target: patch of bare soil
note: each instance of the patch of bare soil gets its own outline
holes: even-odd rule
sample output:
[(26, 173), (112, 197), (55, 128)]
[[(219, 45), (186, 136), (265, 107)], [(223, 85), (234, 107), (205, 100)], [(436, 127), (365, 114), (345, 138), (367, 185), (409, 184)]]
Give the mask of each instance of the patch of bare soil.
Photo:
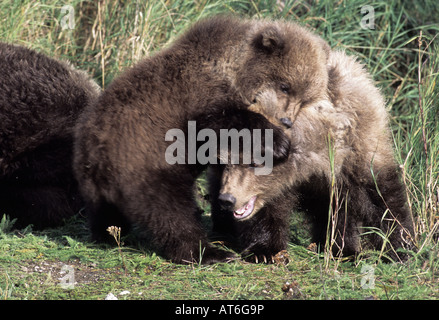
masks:
[(67, 262), (57, 261), (28, 261), (28, 263), (21, 265), (19, 269), (22, 272), (27, 275), (32, 274), (39, 277), (41, 280), (41, 284), (52, 285), (59, 285), (67, 288), (79, 285), (84, 285), (98, 282), (102, 280), (105, 280), (109, 272), (99, 268), (92, 264), (85, 265), (78, 260), (72, 260)]

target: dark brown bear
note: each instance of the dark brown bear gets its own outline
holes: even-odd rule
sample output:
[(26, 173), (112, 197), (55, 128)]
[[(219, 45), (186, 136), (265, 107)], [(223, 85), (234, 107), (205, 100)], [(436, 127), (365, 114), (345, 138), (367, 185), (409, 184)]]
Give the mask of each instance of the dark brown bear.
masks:
[(64, 219), (79, 211), (81, 204), (72, 169), (73, 129), (76, 120), (82, 108), (96, 98), (100, 91), (97, 85), (84, 73), (73, 69), (69, 64), (52, 59), (44, 55), (20, 46), (0, 43), (0, 122), (0, 215), (6, 214), (13, 218), (17, 218), (16, 227), (23, 227), (31, 223), (36, 228), (59, 225)]
[[(170, 142), (165, 142), (165, 134), (171, 129), (187, 130), (189, 120), (196, 121), (197, 129), (210, 128), (215, 130), (233, 128), (265, 129), (270, 128), (274, 130), (274, 158), (281, 159), (289, 149), (289, 141), (280, 129), (271, 125), (263, 116), (246, 110), (251, 102), (256, 103), (266, 90), (278, 94), (279, 109), (290, 99), (292, 85), (306, 87), (292, 71), (304, 72), (308, 70), (296, 70), (296, 53), (300, 47), (304, 50), (313, 49), (307, 53), (308, 58), (326, 60), (326, 48), (323, 42), (310, 36), (303, 41), (303, 31), (276, 22), (240, 20), (226, 17), (214, 17), (197, 23), (180, 37), (170, 46), (150, 58), (145, 59), (123, 73), (108, 87), (97, 103), (88, 106), (77, 126), (74, 168), (91, 216), (91, 229), (95, 239), (102, 240), (107, 236), (106, 228), (111, 225), (122, 226), (122, 230), (133, 224), (153, 240), (161, 254), (175, 262), (187, 262), (200, 261), (207, 263), (229, 260), (232, 255), (209, 244), (206, 234), (199, 222), (193, 192), (195, 179), (205, 167), (199, 164), (168, 164), (165, 160), (165, 153)], [(320, 97), (321, 91), (313, 88), (299, 92), (310, 102)], [(325, 86), (327, 78), (325, 70), (313, 70), (322, 74), (322, 78), (317, 80)]]
[[(352, 255), (361, 251), (364, 245), (372, 245), (373, 249), (383, 250), (386, 256), (398, 261), (406, 256), (396, 251), (401, 248), (412, 248), (414, 243), (414, 228), (411, 213), (407, 205), (406, 190), (400, 179), (398, 166), (395, 160), (385, 103), (381, 94), (362, 65), (342, 52), (331, 51), (326, 62), (328, 77), (326, 93), (319, 101), (290, 108), (280, 109), (275, 107), (276, 95), (268, 95), (250, 108), (268, 116), (274, 121), (289, 118), (292, 125), (286, 132), (290, 138), (292, 147), (288, 160), (275, 166), (270, 175), (255, 175), (251, 167), (242, 165), (228, 165), (211, 172), (211, 194), (214, 198), (213, 209), (214, 231), (235, 236), (240, 251), (254, 261), (265, 261), (286, 248), (289, 236), (289, 218), (293, 209), (303, 209), (313, 223), (313, 240), (323, 246), (328, 242), (335, 254)], [(311, 87), (315, 75), (309, 74), (309, 83)], [(317, 63), (310, 59), (308, 64)]]

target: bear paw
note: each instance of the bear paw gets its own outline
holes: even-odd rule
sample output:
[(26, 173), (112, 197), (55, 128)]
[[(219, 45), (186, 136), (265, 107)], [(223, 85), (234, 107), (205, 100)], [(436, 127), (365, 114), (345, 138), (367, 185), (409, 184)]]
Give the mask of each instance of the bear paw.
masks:
[(197, 261), (204, 265), (209, 265), (217, 263), (227, 263), (237, 259), (237, 257), (234, 253), (227, 251), (212, 246), (210, 247), (206, 247), (204, 251), (201, 256), (201, 261)]
[(274, 254), (263, 254), (251, 253), (246, 256), (244, 256), (244, 260), (248, 262), (255, 263), (276, 264), (280, 264), (287, 265), (289, 262), (289, 256), (286, 250), (282, 250)]
[(288, 136), (284, 133), (282, 129), (276, 126), (272, 126), (273, 132), (273, 157), (276, 162), (282, 162), (286, 160), (292, 148), (290, 140)]

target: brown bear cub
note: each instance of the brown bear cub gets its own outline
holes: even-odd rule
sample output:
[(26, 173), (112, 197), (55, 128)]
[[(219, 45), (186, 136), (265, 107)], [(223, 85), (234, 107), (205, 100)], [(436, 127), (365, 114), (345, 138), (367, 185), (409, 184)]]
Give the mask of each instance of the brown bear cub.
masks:
[[(277, 123), (285, 122), (291, 143), (291, 151), (287, 161), (274, 166), (271, 175), (255, 175), (251, 166), (231, 165), (213, 167), (210, 173), (214, 231), (229, 235), (237, 241), (237, 246), (249, 259), (262, 261), (270, 258), (280, 251), (286, 249), (289, 236), (289, 217), (293, 209), (301, 209), (307, 212), (313, 223), (314, 241), (324, 246), (329, 225), (333, 230), (335, 242), (332, 247), (335, 254), (352, 255), (358, 253), (366, 243), (376, 249), (383, 249), (383, 239), (388, 239), (387, 250), (388, 257), (398, 260), (404, 256), (395, 251), (400, 248), (412, 248), (414, 241), (414, 230), (412, 216), (407, 206), (406, 191), (400, 179), (394, 154), (384, 99), (361, 64), (344, 53), (331, 51), (324, 62), (308, 59), (303, 68), (317, 69), (316, 63), (327, 69), (328, 80), (324, 95), (316, 102), (299, 101), (282, 109), (276, 108), (277, 96), (267, 90), (263, 98), (250, 108), (268, 116)], [(318, 73), (308, 73), (308, 90), (315, 86), (320, 77)], [(304, 89), (291, 85), (291, 91), (299, 92)], [(362, 234), (369, 234), (367, 241), (363, 241)], [(330, 225), (327, 217), (332, 212)], [(299, 61), (304, 53), (299, 53)]]
[[(170, 164), (166, 159), (166, 152), (170, 142), (165, 140), (168, 130), (178, 130), (188, 133), (188, 121), (195, 121), (198, 132), (207, 128), (217, 131), (224, 129), (273, 129), (273, 160), (281, 160), (289, 153), (289, 140), (281, 128), (276, 127), (259, 114), (247, 110), (250, 104), (268, 95), (276, 95), (277, 104), (274, 109), (286, 108), (297, 95), (309, 102), (320, 99), (327, 79), (325, 68), (316, 64), (317, 69), (303, 70), (297, 64), (296, 58), (299, 48), (311, 49), (303, 57), (326, 61), (326, 44), (307, 32), (290, 25), (267, 21), (255, 21), (225, 17), (213, 17), (197, 23), (181, 36), (169, 47), (152, 56), (141, 61), (121, 74), (104, 92), (96, 103), (88, 105), (76, 128), (74, 169), (87, 204), (93, 237), (97, 240), (105, 240), (107, 227), (113, 225), (120, 226), (123, 230), (133, 225), (153, 242), (163, 256), (175, 262), (194, 262), (210, 263), (229, 260), (233, 255), (209, 244), (206, 233), (201, 227), (193, 193), (195, 179), (205, 167), (204, 163), (187, 161), (192, 155), (187, 149), (185, 163)], [(296, 73), (321, 72), (322, 77), (308, 87), (308, 77), (298, 78)], [(291, 88), (302, 88), (297, 93)], [(310, 37), (302, 37), (305, 32)]]
[(73, 127), (83, 107), (99, 96), (100, 89), (85, 73), (76, 70), (66, 63), (52, 59), (44, 55), (20, 46), (0, 43), (0, 67), (2, 74), (0, 79), (0, 213), (17, 219), (15, 227), (23, 227), (31, 224), (36, 228), (40, 228), (59, 225), (64, 219), (78, 212), (82, 205), (72, 169), (73, 135)]

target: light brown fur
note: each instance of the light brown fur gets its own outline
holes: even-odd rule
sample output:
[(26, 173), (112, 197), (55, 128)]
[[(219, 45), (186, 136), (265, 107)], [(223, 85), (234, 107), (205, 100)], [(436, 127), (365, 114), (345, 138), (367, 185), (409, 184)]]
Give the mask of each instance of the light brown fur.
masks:
[(292, 23), (277, 21), (271, 23), (275, 25), (278, 30), (284, 30), (285, 34), (295, 34), (294, 41), (289, 45), (291, 46), (287, 61), (285, 61), (284, 70), (278, 70), (279, 77), (285, 79), (283, 86), (277, 87), (270, 86), (266, 84), (259, 89), (253, 96), (252, 104), (249, 110), (261, 113), (274, 123), (282, 125), (281, 118), (288, 117), (291, 119), (295, 118), (299, 110), (320, 100), (326, 98), (326, 89), (328, 85), (328, 74), (326, 66), (327, 59), (331, 49), (325, 41), (299, 25)]
[[(300, 103), (300, 99), (285, 110), (277, 108), (276, 98), (268, 91), (263, 94), (265, 98), (256, 102), (250, 109), (262, 113), (275, 122), (286, 117), (291, 119), (292, 127), (285, 130), (291, 139), (292, 150), (287, 161), (273, 167), (271, 175), (255, 175), (251, 167), (240, 165), (228, 165), (223, 170), (219, 194), (232, 194), (236, 200), (233, 211), (245, 206), (251, 197), (258, 196), (252, 214), (236, 223), (236, 228), (243, 252), (252, 252), (257, 255), (275, 255), (270, 248), (285, 249), (287, 239), (279, 237), (268, 240), (269, 236), (251, 235), (247, 223), (253, 227), (262, 216), (283, 217), (280, 223), (270, 226), (271, 230), (286, 229), (288, 224), (288, 215), (280, 205), (277, 211), (276, 205), (282, 197), (294, 200), (293, 206), (308, 211), (315, 221), (315, 241), (324, 242), (329, 205), (329, 197), (332, 185), (338, 194), (334, 202), (341, 213), (336, 226), (337, 244), (337, 253), (343, 252), (349, 254), (360, 251), (360, 234), (370, 230), (364, 227), (378, 227), (390, 240), (394, 255), (397, 248), (410, 246), (413, 241), (413, 225), (411, 215), (406, 206), (405, 190), (399, 179), (395, 162), (384, 99), (361, 64), (343, 52), (331, 51), (325, 64), (329, 80), (324, 92), (317, 101)], [(222, 224), (215, 212), (221, 212), (214, 204), (214, 219), (221, 230)], [(377, 249), (383, 244), (380, 237), (375, 236), (372, 242)], [(315, 59), (307, 59), (311, 65), (323, 63)], [(310, 87), (318, 75), (311, 72)]]

